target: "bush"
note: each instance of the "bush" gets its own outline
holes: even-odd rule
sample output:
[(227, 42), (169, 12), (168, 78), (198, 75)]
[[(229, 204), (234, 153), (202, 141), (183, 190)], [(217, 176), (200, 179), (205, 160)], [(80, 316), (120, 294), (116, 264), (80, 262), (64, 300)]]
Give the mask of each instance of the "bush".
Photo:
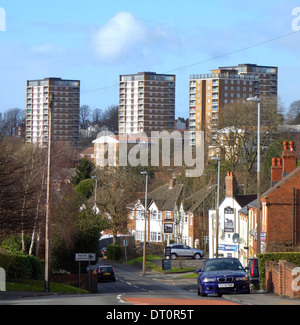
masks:
[(277, 252), (275, 253), (269, 253), (259, 254), (258, 256), (259, 270), (259, 274), (260, 282), (261, 286), (264, 286), (265, 282), (265, 265), (266, 261), (274, 261), (278, 262), (280, 260), (285, 260), (288, 262), (292, 263), (296, 266), (300, 266), (300, 252)]
[(30, 279), (39, 280), (43, 279), (44, 273), (44, 261), (34, 256), (25, 255), (17, 253), (8, 253), (2, 251), (0, 254), (0, 267), (5, 269), (7, 278), (14, 279)]
[(112, 244), (107, 246), (107, 258), (111, 260), (114, 260), (119, 261), (121, 259), (122, 255), (122, 251), (120, 246), (118, 245)]

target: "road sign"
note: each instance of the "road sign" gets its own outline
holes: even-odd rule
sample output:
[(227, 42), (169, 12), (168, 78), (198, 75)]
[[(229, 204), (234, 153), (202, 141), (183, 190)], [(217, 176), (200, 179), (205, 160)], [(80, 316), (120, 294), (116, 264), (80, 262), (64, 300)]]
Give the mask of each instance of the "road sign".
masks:
[(169, 246), (165, 247), (165, 256), (171, 256), (171, 248), (172, 247)]
[(162, 259), (162, 270), (167, 271), (173, 270), (172, 269), (172, 264), (170, 259)]
[(96, 254), (94, 253), (76, 253), (75, 256), (75, 260), (79, 262), (90, 261), (96, 261)]

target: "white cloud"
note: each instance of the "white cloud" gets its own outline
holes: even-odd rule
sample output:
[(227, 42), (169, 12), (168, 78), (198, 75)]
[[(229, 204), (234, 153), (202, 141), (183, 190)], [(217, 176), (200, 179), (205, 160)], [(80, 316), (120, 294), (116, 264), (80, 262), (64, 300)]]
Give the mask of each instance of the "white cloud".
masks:
[(93, 35), (92, 44), (92, 48), (98, 59), (104, 63), (115, 63), (121, 60), (134, 59), (140, 58), (144, 59), (150, 56), (157, 56), (162, 49), (179, 48), (178, 44), (179, 40), (175, 32), (165, 26), (159, 25), (153, 26), (137, 18), (128, 12), (119, 12)]

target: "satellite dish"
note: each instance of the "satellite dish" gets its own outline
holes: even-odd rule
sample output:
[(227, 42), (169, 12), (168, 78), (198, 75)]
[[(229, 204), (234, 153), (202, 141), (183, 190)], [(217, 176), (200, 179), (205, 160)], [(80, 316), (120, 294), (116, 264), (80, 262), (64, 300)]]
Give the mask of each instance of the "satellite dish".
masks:
[(245, 242), (245, 240), (241, 238), (238, 238), (237, 241), (237, 243), (242, 244), (246, 243)]
[(255, 229), (251, 229), (249, 233), (250, 233), (251, 236), (255, 236), (256, 230)]
[(236, 243), (237, 243), (239, 238), (239, 234), (238, 233), (234, 233), (233, 237), (232, 238), (233, 242)]

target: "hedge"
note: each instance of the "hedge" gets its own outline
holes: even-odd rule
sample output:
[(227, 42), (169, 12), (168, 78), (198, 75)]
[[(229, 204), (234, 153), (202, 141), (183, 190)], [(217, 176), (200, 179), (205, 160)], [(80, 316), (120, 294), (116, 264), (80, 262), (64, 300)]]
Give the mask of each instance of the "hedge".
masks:
[(4, 269), (6, 273), (6, 277), (9, 279), (27, 279), (42, 280), (44, 276), (44, 261), (34, 256), (25, 255), (16, 253), (8, 253), (1, 250), (0, 253), (0, 266)]
[(274, 253), (270, 253), (258, 254), (259, 272), (260, 285), (264, 288), (265, 282), (265, 265), (266, 261), (273, 261), (277, 262), (280, 260), (285, 260), (288, 262), (292, 263), (296, 266), (300, 266), (300, 252), (278, 252)]
[(114, 260), (119, 261), (121, 259), (122, 255), (122, 251), (120, 246), (115, 244), (112, 244), (107, 246), (107, 258), (110, 260)]

